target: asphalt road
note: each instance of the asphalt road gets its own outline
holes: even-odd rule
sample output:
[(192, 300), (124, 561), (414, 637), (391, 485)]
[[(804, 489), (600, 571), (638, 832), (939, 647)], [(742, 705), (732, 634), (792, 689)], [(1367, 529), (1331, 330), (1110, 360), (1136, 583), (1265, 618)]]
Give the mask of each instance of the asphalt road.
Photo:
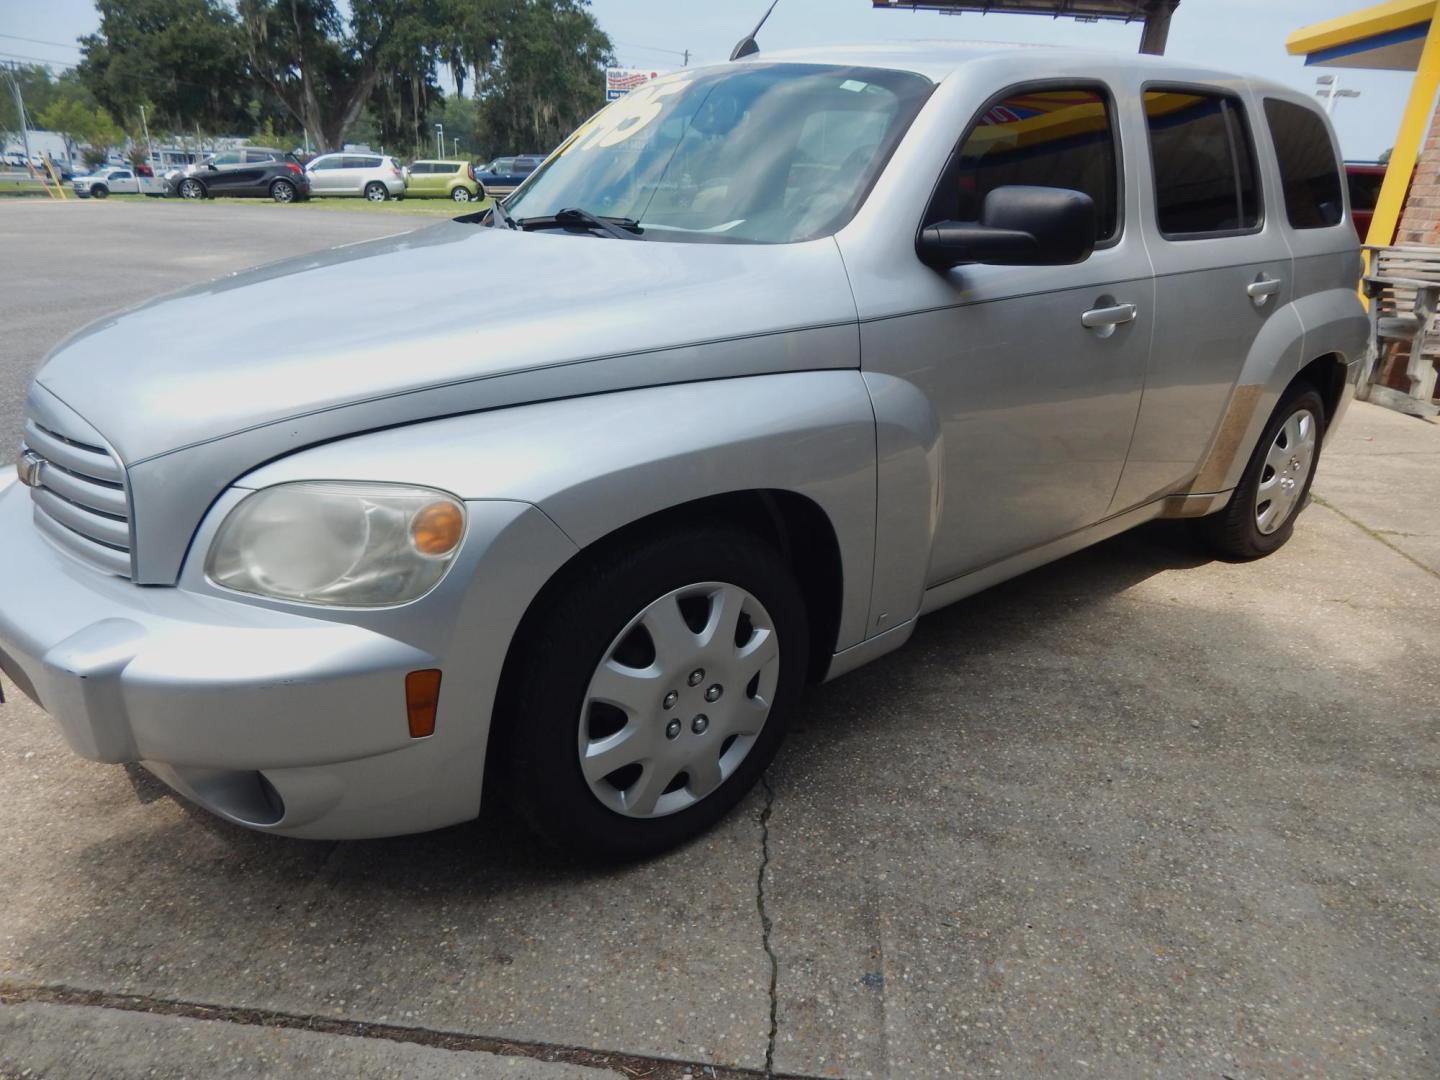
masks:
[[(0, 733), (0, 1072), (69, 1076), (271, 1075), (319, 1067), (352, 1076), (574, 1077), (792, 1074), (806, 1076), (1435, 1077), (1440, 1059), (1440, 497), (1440, 426), (1359, 405), (1323, 460), (1316, 498), (1286, 549), (1253, 565), (1211, 562), (1177, 526), (1144, 528), (927, 617), (906, 649), (811, 693), (767, 782), (715, 831), (681, 851), (644, 865), (596, 871), (551, 862), (504, 816), (419, 837), (360, 843), (307, 843), (251, 834), (188, 807), (142, 774), (74, 758), (45, 716), (6, 686)], [(372, 215), (261, 216), (245, 207), (0, 207), (7, 338), (0, 397), (12, 443), (23, 375), (65, 331), (109, 309), (203, 274), (390, 229)], [(223, 327), (203, 327), (182, 348), (223, 347)]]
[[(259, 264), (344, 243), (403, 232), (433, 224), (434, 218), (411, 216), (395, 205), (392, 213), (335, 211), (257, 201), (252, 205), (194, 204), (168, 200), (121, 201), (0, 198), (0, 447), (15, 448), (21, 436), (25, 385), (46, 354), (72, 333), (96, 319), (170, 291)], [(198, 327), (194, 339), (156, 345), (202, 353), (227, 346), (218, 330)]]

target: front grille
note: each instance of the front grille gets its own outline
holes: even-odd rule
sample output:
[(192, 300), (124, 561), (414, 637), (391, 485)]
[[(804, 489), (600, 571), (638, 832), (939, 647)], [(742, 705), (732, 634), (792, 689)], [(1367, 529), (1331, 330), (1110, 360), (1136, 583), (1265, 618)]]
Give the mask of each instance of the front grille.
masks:
[(131, 574), (129, 507), (123, 468), (108, 449), (94, 442), (91, 434), (64, 430), (64, 420), (47, 416), (43, 421), (27, 418), (24, 431), (24, 447), (44, 461), (37, 486), (31, 487), (35, 525), (53, 543), (83, 561), (112, 574), (128, 578)]

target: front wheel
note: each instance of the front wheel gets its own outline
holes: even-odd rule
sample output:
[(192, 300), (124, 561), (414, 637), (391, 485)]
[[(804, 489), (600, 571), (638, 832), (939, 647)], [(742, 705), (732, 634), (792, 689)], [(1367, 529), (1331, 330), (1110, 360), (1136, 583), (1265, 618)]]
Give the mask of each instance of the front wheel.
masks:
[(451, 199), (458, 203), (466, 203), (472, 201), (472, 197), (469, 191), (462, 187), (457, 187), (451, 191)]
[(108, 188), (98, 185), (94, 185), (91, 189), (90, 193), (93, 198), (98, 199), (103, 199), (109, 196), (109, 192)]
[(1318, 392), (1309, 383), (1298, 382), (1283, 395), (1263, 433), (1226, 509), (1199, 522), (1208, 541), (1222, 556), (1244, 560), (1256, 559), (1275, 551), (1291, 537), (1296, 519), (1306, 504), (1318, 461), (1325, 428), (1325, 406)]
[(293, 184), (285, 180), (276, 180), (272, 186), (270, 193), (273, 200), (278, 203), (285, 204), (293, 202), (296, 197), (296, 190)]
[(182, 198), (194, 200), (203, 199), (206, 193), (204, 187), (199, 181), (192, 179), (186, 179), (179, 185), (179, 193)]
[(586, 565), (545, 598), (517, 641), (497, 721), (504, 725), (497, 776), (524, 817), (551, 843), (585, 857), (634, 858), (658, 854), (702, 832), (729, 811), (759, 779), (782, 741), (792, 701), (799, 692), (809, 651), (807, 618), (800, 592), (788, 567), (771, 546), (748, 534), (714, 528), (666, 534), (609, 558), (585, 555)]

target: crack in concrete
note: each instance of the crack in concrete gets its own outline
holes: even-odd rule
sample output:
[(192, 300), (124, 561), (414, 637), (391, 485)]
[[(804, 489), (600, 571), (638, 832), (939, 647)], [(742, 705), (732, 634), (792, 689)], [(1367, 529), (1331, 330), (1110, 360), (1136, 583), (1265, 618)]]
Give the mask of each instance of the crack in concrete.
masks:
[(765, 800), (759, 819), (761, 830), (761, 858), (757, 876), (756, 904), (761, 925), (762, 947), (769, 960), (770, 974), (768, 993), (769, 1001), (769, 1027), (763, 1075), (774, 1078), (774, 1060), (778, 1028), (778, 959), (772, 947), (771, 939), (773, 923), (766, 906), (766, 877), (770, 861), (769, 834), (769, 820), (773, 811), (774, 793), (766, 774), (762, 774), (760, 780)]
[(1333, 512), (1344, 520), (1432, 577), (1440, 578), (1440, 572), (1415, 558), (1387, 539), (1383, 533), (1372, 528), (1341, 510), (1336, 506), (1321, 496), (1312, 492), (1312, 497), (1315, 503)]
[(765, 1071), (664, 1058), (654, 1056), (391, 1024), (342, 1019), (261, 1008), (235, 1007), (132, 994), (87, 990), (59, 985), (26, 985), (0, 982), (0, 1006), (34, 1003), (97, 1008), (260, 1027), (309, 1031), (325, 1034), (416, 1044), (446, 1050), (525, 1058), (616, 1071), (642, 1080), (682, 1080), (685, 1076), (713, 1080), (821, 1080), (804, 1074), (775, 1075), (768, 1056)]

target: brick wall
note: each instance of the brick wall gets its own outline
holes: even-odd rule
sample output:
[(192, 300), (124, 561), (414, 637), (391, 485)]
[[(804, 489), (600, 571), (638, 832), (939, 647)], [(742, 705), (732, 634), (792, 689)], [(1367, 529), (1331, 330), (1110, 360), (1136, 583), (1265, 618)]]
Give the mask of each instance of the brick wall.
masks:
[[(1440, 105), (1432, 118), (1431, 127), (1425, 139), (1402, 211), (1394, 243), (1399, 244), (1413, 244), (1440, 246), (1440, 121)], [(1392, 346), (1382, 358), (1375, 375), (1377, 383), (1405, 392), (1409, 391), (1410, 383), (1406, 373), (1409, 360), (1408, 346)]]

